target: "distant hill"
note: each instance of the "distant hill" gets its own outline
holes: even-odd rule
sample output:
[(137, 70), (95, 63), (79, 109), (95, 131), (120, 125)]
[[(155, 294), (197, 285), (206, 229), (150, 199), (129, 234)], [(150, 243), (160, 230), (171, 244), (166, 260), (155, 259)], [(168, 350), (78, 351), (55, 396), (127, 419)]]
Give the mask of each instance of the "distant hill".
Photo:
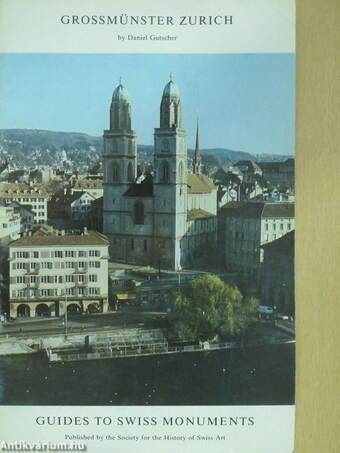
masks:
[(74, 132), (58, 132), (45, 130), (27, 129), (0, 129), (0, 140), (22, 141), (27, 146), (39, 146), (46, 147), (50, 146), (67, 148), (74, 147), (101, 146), (102, 142), (102, 138), (89, 135), (84, 133)]
[[(100, 159), (102, 154), (103, 144), (102, 137), (92, 136), (86, 133), (72, 132), (58, 132), (45, 130), (31, 129), (0, 129), (0, 160), (11, 158), (19, 165), (48, 165), (59, 164), (66, 160), (68, 161), (70, 165), (74, 164), (78, 166), (87, 165), (91, 165)], [(201, 149), (203, 160), (223, 165), (235, 163), (239, 160), (276, 161), (280, 161), (285, 160), (288, 156), (270, 154), (262, 155), (254, 155), (246, 152), (221, 148)], [(139, 159), (146, 160), (152, 161), (153, 157), (153, 146), (149, 145), (138, 145)], [(194, 151), (193, 149), (188, 149), (188, 156), (192, 158)]]

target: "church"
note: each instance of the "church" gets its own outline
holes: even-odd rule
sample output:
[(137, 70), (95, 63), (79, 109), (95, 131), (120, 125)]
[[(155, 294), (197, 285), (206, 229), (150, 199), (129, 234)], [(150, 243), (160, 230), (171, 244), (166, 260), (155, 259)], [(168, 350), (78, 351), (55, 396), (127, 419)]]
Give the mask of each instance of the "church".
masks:
[(177, 270), (194, 267), (208, 255), (212, 255), (216, 247), (217, 235), (217, 188), (209, 178), (202, 173), (202, 162), (199, 145), (199, 132), (197, 123), (195, 152), (191, 170), (188, 169), (186, 131), (182, 124), (182, 110), (179, 89), (171, 78), (165, 87), (161, 98), (159, 127), (155, 128), (154, 143), (153, 170), (149, 173), (137, 178), (137, 136), (132, 127), (132, 107), (127, 90), (120, 82), (113, 92), (110, 110), (110, 128), (104, 131), (103, 165), (104, 169), (103, 226), (110, 243), (110, 258), (114, 261)]

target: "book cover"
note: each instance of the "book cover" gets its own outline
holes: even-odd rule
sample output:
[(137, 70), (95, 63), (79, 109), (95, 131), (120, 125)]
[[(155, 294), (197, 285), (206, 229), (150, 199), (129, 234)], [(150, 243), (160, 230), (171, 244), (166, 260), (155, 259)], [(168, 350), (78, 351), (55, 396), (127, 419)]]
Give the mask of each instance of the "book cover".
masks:
[(270, 453), (292, 453), (294, 446), (295, 357), (295, 290), (294, 279), (295, 209), (295, 10), (294, 1), (267, 1), (163, 2), (63, 1), (59, 2), (4, 0), (0, 1), (0, 290), (1, 312), (0, 341), (0, 389), (1, 449), (23, 450), (138, 451), (159, 450)]

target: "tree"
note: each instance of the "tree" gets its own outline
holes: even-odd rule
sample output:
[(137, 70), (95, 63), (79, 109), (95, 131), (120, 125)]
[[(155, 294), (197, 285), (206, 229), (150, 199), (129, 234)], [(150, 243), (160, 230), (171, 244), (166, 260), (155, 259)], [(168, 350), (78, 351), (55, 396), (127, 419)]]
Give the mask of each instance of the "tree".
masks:
[(243, 297), (241, 293), (237, 287), (226, 284), (217, 275), (204, 275), (194, 279), (189, 288), (188, 294), (178, 294), (175, 300), (173, 310), (169, 317), (170, 331), (174, 336), (182, 340), (189, 340), (198, 339), (203, 340), (212, 339), (217, 336), (221, 339), (240, 336), (244, 332), (255, 315), (258, 305), (257, 299), (252, 298), (248, 299)]

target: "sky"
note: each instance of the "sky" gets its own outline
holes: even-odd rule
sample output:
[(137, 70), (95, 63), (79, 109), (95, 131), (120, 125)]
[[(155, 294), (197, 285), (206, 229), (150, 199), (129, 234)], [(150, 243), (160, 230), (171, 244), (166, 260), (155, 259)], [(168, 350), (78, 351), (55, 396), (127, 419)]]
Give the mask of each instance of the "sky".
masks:
[(183, 125), (187, 132), (188, 147), (194, 147), (196, 121), (198, 115), (200, 124), (200, 148), (225, 148), (253, 153), (294, 154), (295, 148), (295, 54), (41, 54), (0, 54), (0, 128), (29, 128), (59, 131), (84, 132), (93, 135), (102, 135), (104, 129), (108, 128), (111, 97), (120, 77), (129, 94), (132, 105), (132, 127), (137, 132), (139, 144), (153, 144), (154, 128), (159, 126), (159, 108), (163, 89), (171, 72), (181, 94)]

